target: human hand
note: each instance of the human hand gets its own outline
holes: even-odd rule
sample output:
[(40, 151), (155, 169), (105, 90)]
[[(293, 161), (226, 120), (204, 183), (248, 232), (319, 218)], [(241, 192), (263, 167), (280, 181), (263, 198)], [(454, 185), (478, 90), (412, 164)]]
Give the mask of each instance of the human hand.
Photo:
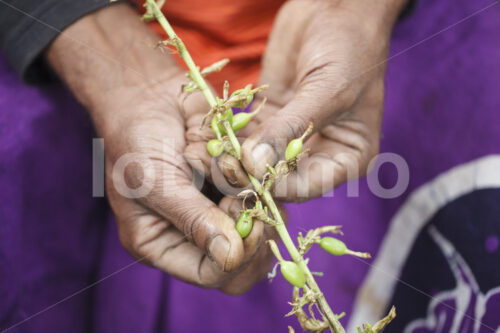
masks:
[[(273, 195), (278, 198), (290, 201), (303, 201), (323, 194), (351, 178), (362, 176), (367, 170), (369, 162), (378, 152), (383, 107), (385, 64), (392, 26), (404, 1), (388, 0), (372, 4), (348, 1), (326, 1), (296, 0), (285, 3), (277, 17), (263, 61), (261, 84), (269, 84), (269, 88), (260, 97), (267, 96), (267, 105), (238, 136), (247, 137), (242, 146), (242, 164), (253, 176), (262, 177), (266, 171), (266, 164), (275, 165), (279, 160), (283, 160), (286, 146), (289, 141), (302, 135), (311, 121), (314, 125), (314, 131), (304, 144), (304, 149), (310, 149), (309, 153), (300, 161), (297, 170), (276, 184)], [(245, 186), (249, 183), (244, 172), (231, 157), (224, 156), (218, 159), (218, 164), (229, 183)], [(193, 128), (187, 132), (192, 134), (192, 147), (196, 147), (196, 142), (206, 139)]]
[(383, 107), (385, 64), (392, 25), (403, 2), (390, 8), (377, 8), (375, 4), (363, 4), (346, 1), (321, 1), (298, 0), (287, 2), (282, 8), (276, 20), (263, 61), (261, 82), (269, 84), (270, 88), (264, 94), (268, 99), (268, 107), (256, 117), (257, 126), (242, 146), (243, 164), (246, 169), (260, 178), (265, 172), (266, 163), (272, 165), (283, 158), (287, 142), (303, 134), (311, 121), (314, 126), (314, 131), (304, 144), (304, 149), (310, 149), (309, 153), (299, 163), (298, 169), (276, 185), (275, 195), (287, 200), (301, 201), (324, 194), (350, 178), (361, 176), (366, 173), (369, 162), (378, 152)]
[[(228, 216), (241, 208), (241, 201), (226, 197), (217, 205), (201, 193), (193, 181), (193, 172), (183, 156), (185, 141), (185, 122), (178, 98), (180, 86), (185, 80), (184, 74), (170, 57), (151, 49), (157, 39), (139, 20), (138, 16), (126, 5), (117, 5), (96, 12), (74, 23), (53, 43), (47, 54), (48, 61), (90, 113), (98, 133), (105, 141), (107, 194), (117, 220), (120, 239), (125, 248), (135, 257), (187, 282), (204, 287), (217, 287), (228, 293), (242, 293), (262, 276), (264, 268), (248, 270), (251, 259), (267, 257), (260, 246), (264, 231), (263, 223), (257, 220), (250, 235), (242, 240), (235, 228), (235, 222)], [(197, 110), (209, 108), (204, 100), (193, 95), (183, 105), (187, 115)]]

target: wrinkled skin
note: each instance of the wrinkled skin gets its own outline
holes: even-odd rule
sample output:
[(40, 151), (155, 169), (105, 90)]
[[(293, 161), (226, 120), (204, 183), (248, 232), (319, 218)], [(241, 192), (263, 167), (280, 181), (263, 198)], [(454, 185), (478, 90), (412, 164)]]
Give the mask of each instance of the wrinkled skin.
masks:
[[(239, 294), (247, 290), (257, 281), (263, 278), (269, 269), (272, 259), (267, 247), (262, 244), (263, 240), (274, 236), (271, 228), (265, 227), (261, 221), (256, 221), (250, 235), (242, 240), (235, 228), (235, 222), (241, 211), (241, 201), (228, 196), (223, 198), (218, 206), (202, 193), (193, 183), (193, 170), (182, 156), (185, 146), (183, 113), (190, 114), (195, 110), (207, 110), (206, 102), (199, 96), (190, 97), (184, 103), (183, 111), (177, 99), (160, 98), (151, 88), (146, 96), (142, 95), (133, 105), (132, 114), (142, 113), (140, 117), (130, 116), (109, 139), (111, 146), (107, 162), (108, 197), (118, 222), (120, 238), (125, 248), (137, 258), (163, 270), (180, 279), (193, 284), (210, 288), (216, 287), (230, 294)], [(146, 196), (135, 199), (128, 198), (117, 192), (117, 184), (112, 182), (114, 177), (112, 167), (117, 162), (114, 156), (122, 156), (127, 153), (137, 154), (139, 167), (130, 166), (125, 169), (125, 181), (132, 188), (145, 184), (151, 184), (152, 190)], [(157, 87), (164, 94), (173, 87), (179, 88), (183, 75), (177, 82), (169, 80), (164, 87)], [(211, 245), (218, 238), (227, 239), (228, 246)], [(149, 177), (145, 171), (149, 163), (153, 172)], [(125, 116), (123, 107), (120, 112)]]
[[(229, 197), (223, 198), (218, 205), (194, 186), (192, 165), (219, 188), (232, 194), (239, 192), (233, 185), (247, 185), (248, 181), (238, 161), (228, 155), (212, 160), (206, 151), (206, 142), (211, 136), (210, 130), (199, 130), (202, 116), (207, 112), (208, 106), (200, 94), (193, 94), (183, 104), (179, 99), (179, 87), (186, 79), (171, 57), (144, 45), (155, 45), (158, 39), (138, 18), (137, 14), (125, 4), (118, 4), (95, 12), (77, 21), (53, 42), (47, 52), (47, 60), (91, 115), (98, 133), (104, 139), (106, 156), (107, 194), (117, 220), (121, 243), (133, 256), (186, 282), (235, 294), (245, 292), (270, 269), (272, 258), (264, 241), (275, 236), (271, 228), (257, 221), (251, 234), (243, 241), (236, 231), (234, 219), (241, 208), (241, 202)], [(321, 194), (346, 180), (351, 170), (359, 165), (360, 175), (366, 171), (368, 162), (377, 152), (382, 111), (384, 66), (372, 67), (385, 58), (394, 15), (376, 8), (378, 4), (336, 1), (297, 0), (285, 3), (277, 18), (263, 62), (262, 81), (272, 86), (265, 94), (269, 101), (265, 110), (238, 135), (245, 139), (243, 146), (243, 166), (253, 174), (262, 177), (266, 163), (273, 164), (282, 157), (287, 142), (303, 133), (311, 120), (315, 125), (315, 131), (305, 144), (305, 148), (311, 148), (310, 155), (302, 160), (297, 171), (278, 184), (274, 191), (280, 199), (301, 201)], [(117, 167), (125, 156), (133, 157), (133, 162), (121, 170)], [(148, 189), (141, 197), (132, 197), (133, 191), (144, 187)], [(395, 0), (380, 0), (386, 5)]]
[[(260, 84), (269, 84), (270, 88), (259, 96), (268, 98), (265, 109), (242, 131), (238, 134), (244, 142), (242, 146), (243, 167), (255, 176), (262, 177), (266, 171), (266, 164), (273, 165), (279, 160), (283, 160), (286, 144), (291, 140), (302, 135), (311, 121), (314, 125), (314, 133), (305, 140), (304, 149), (309, 149), (308, 154), (300, 160), (297, 170), (281, 181), (274, 187), (274, 195), (282, 200), (293, 201), (303, 201), (326, 193), (349, 179), (364, 175), (367, 171), (369, 163), (378, 152), (383, 105), (385, 65), (391, 29), (397, 9), (377, 16), (377, 9), (366, 9), (362, 12), (343, 1), (323, 1), (297, 0), (286, 2), (277, 16), (263, 61)], [(203, 163), (192, 163), (194, 167), (211, 165), (198, 151), (212, 135), (206, 130), (197, 130), (199, 115), (194, 115), (189, 121), (187, 154), (190, 160), (199, 161)], [(219, 171), (212, 170), (213, 174), (221, 172), (231, 185), (248, 186), (248, 179), (238, 163), (229, 155), (218, 158)]]
[(186, 80), (184, 73), (170, 56), (145, 45), (154, 45), (158, 39), (139, 19), (136, 13), (125, 3), (100, 10), (81, 19), (65, 30), (65, 34), (59, 36), (47, 51), (47, 60), (66, 83), (78, 99), (89, 111), (99, 136), (103, 138), (106, 162), (106, 185), (107, 195), (117, 221), (121, 243), (134, 257), (145, 263), (158, 268), (183, 281), (206, 288), (219, 288), (226, 293), (239, 294), (246, 291), (269, 271), (272, 258), (263, 241), (274, 234), (259, 221), (255, 221), (251, 234), (243, 240), (236, 231), (233, 218), (238, 216), (241, 209), (241, 201), (225, 196), (217, 205), (215, 198), (203, 194), (198, 183), (193, 181), (193, 170), (184, 157), (185, 141), (185, 116), (208, 111), (208, 105), (201, 95), (193, 95), (181, 104), (180, 87)]

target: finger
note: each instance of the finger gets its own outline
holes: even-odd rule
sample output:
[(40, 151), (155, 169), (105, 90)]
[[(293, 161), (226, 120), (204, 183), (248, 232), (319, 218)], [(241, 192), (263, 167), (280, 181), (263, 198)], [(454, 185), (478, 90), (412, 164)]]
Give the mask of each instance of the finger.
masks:
[[(246, 187), (249, 183), (246, 173), (239, 162), (233, 157), (225, 153), (217, 159), (213, 158), (207, 151), (207, 142), (215, 137), (215, 135), (208, 125), (200, 128), (204, 114), (193, 114), (187, 121), (186, 141), (189, 143), (185, 149), (185, 157), (191, 166), (195, 168), (213, 183), (217, 185), (222, 192), (227, 195), (235, 195), (240, 191), (232, 189), (232, 187)], [(214, 178), (220, 179), (219, 175), (226, 178), (222, 183), (214, 183)], [(237, 135), (242, 138), (241, 132)]]
[(221, 291), (227, 294), (234, 295), (239, 295), (246, 292), (257, 282), (263, 279), (270, 270), (273, 258), (273, 255), (266, 244), (262, 244), (259, 249), (259, 250), (248, 267), (247, 267), (232, 280), (220, 288)]
[[(245, 252), (245, 256), (244, 261), (246, 262), (250, 260), (256, 253), (262, 242), (262, 238), (264, 229), (264, 225), (262, 221), (255, 219), (254, 218), (252, 230), (248, 236), (243, 240), (244, 244)], [(242, 204), (242, 200), (234, 198), (229, 197), (225, 197), (218, 206), (230, 216), (231, 216), (236, 223), (243, 209)]]
[[(201, 251), (190, 243), (184, 242), (170, 248), (162, 257), (155, 261), (156, 266), (170, 272), (170, 274), (187, 282), (210, 288), (217, 287), (233, 276), (226, 273), (221, 270)], [(245, 238), (244, 242), (245, 254), (244, 261), (246, 262), (255, 255), (261, 241), (263, 230), (263, 223), (257, 220), (249, 236)], [(233, 198), (225, 197), (218, 206), (228, 214), (232, 215), (236, 218), (241, 210), (241, 201)], [(180, 232), (175, 231), (176, 237), (185, 239)], [(161, 238), (156, 241), (161, 241)]]
[(188, 143), (194, 143), (203, 141), (205, 143), (210, 140), (216, 138), (215, 134), (213, 132), (210, 127), (206, 123), (202, 128), (201, 125), (205, 114), (197, 113), (188, 118), (186, 122), (187, 129), (186, 134), (186, 139)]
[(163, 175), (161, 188), (156, 187), (144, 198), (140, 199), (144, 204), (174, 224), (176, 228), (180, 231), (199, 248), (217, 263), (222, 270), (227, 271), (235, 270), (241, 265), (244, 255), (243, 241), (234, 227), (234, 221), (212, 202), (201, 193), (189, 180), (180, 167), (170, 171), (171, 175)]
[(342, 96), (347, 94), (315, 82), (309, 82), (302, 86), (295, 97), (283, 108), (260, 124), (256, 130), (244, 143), (242, 147), (242, 162), (246, 170), (260, 179), (266, 172), (266, 165), (275, 165), (278, 161), (283, 159), (286, 146), (291, 140), (301, 136), (312, 121), (315, 131), (321, 129), (326, 123), (331, 123), (339, 116), (342, 111), (346, 111), (352, 104), (352, 96)]
[(243, 168), (240, 162), (235, 157), (228, 154), (222, 154), (217, 160), (217, 164), (218, 168), (222, 173), (229, 184), (240, 189), (247, 187), (250, 183), (250, 181), (245, 170)]
[[(323, 148), (323, 151), (314, 150), (306, 154), (299, 162), (295, 170), (286, 176), (279, 179), (275, 184), (273, 190), (273, 194), (277, 199), (292, 202), (302, 202), (312, 198), (317, 197), (329, 192), (335, 187), (347, 180), (348, 175), (355, 173), (358, 162), (358, 156), (346, 150), (346, 147), (333, 142), (319, 142), (317, 148)], [(316, 135), (310, 139), (311, 143), (316, 143), (318, 136)]]
[(155, 214), (137, 202), (128, 199), (115, 192), (112, 187), (108, 187), (108, 196), (116, 218), (121, 243), (129, 253), (141, 262), (160, 269), (185, 282), (208, 288), (220, 287), (232, 275), (222, 270), (201, 250), (193, 244), (178, 230), (170, 223), (160, 216)]
[(290, 2), (280, 13), (277, 18), (264, 56), (261, 83), (268, 83), (271, 87), (263, 93), (268, 99), (269, 104), (274, 107), (281, 106), (278, 111), (272, 113), (264, 112), (256, 119), (262, 123), (244, 143), (242, 149), (243, 166), (255, 176), (261, 178), (266, 172), (266, 164), (273, 165), (279, 160), (284, 158), (284, 153), (287, 143), (303, 134), (311, 121), (314, 126), (314, 130), (318, 130), (326, 124), (330, 123), (339, 116), (341, 112), (348, 110), (354, 102), (358, 92), (351, 88), (352, 84), (348, 79), (351, 75), (348, 67), (327, 60), (336, 58), (334, 54), (320, 55), (310, 58), (306, 53), (300, 52), (301, 48), (307, 48), (308, 44), (316, 41), (303, 40), (302, 37), (311, 22), (297, 22), (287, 17), (288, 10), (295, 11), (294, 6), (299, 6), (301, 11), (308, 10), (317, 10), (313, 5), (305, 9), (299, 2)]
[[(168, 272), (174, 277), (189, 283), (207, 288), (216, 288), (223, 284), (230, 277), (230, 273), (224, 272), (201, 250), (190, 242), (184, 242), (170, 249), (156, 262), (156, 267)], [(183, 234), (177, 231), (179, 235)]]
[(218, 191), (228, 196), (235, 196), (249, 185), (249, 179), (237, 159), (225, 153), (219, 157), (215, 158), (208, 154), (205, 143), (201, 142), (191, 143), (186, 147), (184, 155), (189, 164), (212, 183), (216, 187)]
[[(252, 260), (249, 266), (245, 268), (242, 272), (231, 278), (225, 285), (220, 288), (222, 292), (232, 295), (239, 295), (246, 292), (257, 282), (265, 278), (268, 272), (270, 272), (274, 258), (274, 257), (267, 244), (263, 241), (273, 239), (277, 241), (279, 237), (274, 227), (265, 224), (264, 229), (264, 234), (263, 239), (257, 253)], [(278, 208), (285, 223), (287, 222), (287, 216), (286, 211), (283, 206), (278, 205)]]
[[(175, 228), (170, 228), (170, 230), (159, 237), (141, 247), (139, 251), (147, 258), (152, 258), (153, 266), (167, 272), (174, 277), (183, 281), (189, 283), (207, 288), (215, 288), (223, 284), (232, 274), (225, 272), (217, 265), (199, 248), (187, 240), (185, 236)], [(161, 246), (164, 246), (163, 251), (157, 251)], [(169, 244), (166, 248), (164, 244)]]
[[(185, 150), (186, 157), (190, 164), (214, 184), (214, 178), (211, 173), (219, 173), (219, 171), (211, 168), (213, 165), (213, 157), (208, 154), (206, 145), (209, 140), (217, 138), (207, 123), (202, 127), (202, 123), (206, 113), (192, 112), (186, 120), (187, 131), (186, 132), (186, 140), (188, 144)], [(222, 184), (217, 185), (224, 189), (222, 192), (228, 195), (233, 195), (238, 193), (231, 189), (226, 189), (226, 181), (231, 186), (243, 188), (249, 184), (249, 180), (243, 167), (235, 158), (225, 153), (222, 156), (216, 159), (218, 167), (226, 179)], [(240, 141), (243, 142), (244, 138), (248, 137), (261, 121), (261, 115), (274, 109), (268, 104), (265, 109), (261, 112), (241, 130), (236, 133)], [(256, 100), (253, 104), (254, 109), (263, 101), (262, 96), (257, 96)]]
[(201, 175), (209, 180), (213, 183), (212, 177), (212, 173), (218, 170), (211, 170), (214, 166), (214, 158), (208, 153), (205, 142), (194, 142), (187, 145), (184, 151), (184, 157), (192, 167), (196, 169)]
[[(186, 149), (187, 158), (190, 164), (195, 168), (209, 173), (204, 173), (211, 182), (215, 184), (227, 195), (236, 195), (240, 191), (250, 185), (250, 181), (247, 172), (242, 165), (234, 156), (224, 153), (219, 157), (215, 159), (218, 169), (213, 169), (213, 165), (214, 158), (208, 154), (205, 141), (190, 144)], [(265, 111), (262, 111), (251, 121), (240, 131), (236, 134), (241, 143), (255, 130), (260, 122), (258, 118)], [(199, 135), (191, 135), (189, 140), (203, 140), (207, 138)], [(221, 184), (215, 182), (214, 178), (220, 179), (220, 173), (225, 178)], [(276, 108), (266, 107), (266, 112), (274, 112)], [(213, 178), (212, 173), (218, 174)], [(199, 133), (197, 129), (194, 133)]]
[(358, 114), (363, 115), (364, 119), (349, 119), (339, 120), (334, 124), (325, 126), (319, 133), (314, 135), (305, 143), (304, 148), (310, 150), (299, 162), (296, 170), (278, 182), (273, 189), (273, 194), (281, 200), (301, 202), (324, 194), (348, 180), (356, 179), (365, 175), (370, 162), (378, 152), (380, 133), (380, 121), (382, 105), (377, 102), (372, 103), (362, 103), (352, 111), (352, 118)]
[[(179, 98), (182, 110), (184, 111), (186, 119), (188, 119), (194, 115), (199, 114), (203, 115), (209, 112), (210, 106), (207, 101), (205, 97), (201, 91), (197, 91), (188, 94), (184, 93), (179, 93)], [(216, 94), (213, 88), (209, 86), (210, 89), (215, 96)], [(184, 82), (187, 82), (186, 78), (183, 78)]]

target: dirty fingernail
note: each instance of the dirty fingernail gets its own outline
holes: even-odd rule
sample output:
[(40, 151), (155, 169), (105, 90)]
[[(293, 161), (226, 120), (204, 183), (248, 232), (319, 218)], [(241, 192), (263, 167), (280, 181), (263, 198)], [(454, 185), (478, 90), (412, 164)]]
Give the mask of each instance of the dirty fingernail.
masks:
[(219, 235), (214, 238), (211, 242), (208, 248), (209, 255), (222, 270), (225, 270), (225, 266), (228, 258), (230, 249), (231, 247), (229, 242), (224, 235)]
[(272, 146), (266, 143), (261, 143), (254, 148), (252, 152), (252, 156), (255, 163), (255, 176), (261, 178), (267, 171), (266, 166), (269, 165), (274, 166), (278, 161), (278, 156)]
[(249, 180), (239, 161), (231, 155), (225, 154), (220, 157), (217, 162), (219, 168), (222, 172), (228, 182), (233, 186), (244, 187), (249, 184)]

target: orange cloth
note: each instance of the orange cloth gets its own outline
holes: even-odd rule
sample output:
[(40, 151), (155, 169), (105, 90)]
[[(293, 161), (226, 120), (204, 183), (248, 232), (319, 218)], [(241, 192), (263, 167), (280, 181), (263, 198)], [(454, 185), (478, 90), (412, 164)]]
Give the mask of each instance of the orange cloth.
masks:
[[(221, 72), (210, 74), (207, 78), (220, 94), (224, 80), (228, 80), (232, 91), (243, 87), (249, 83), (257, 83), (260, 71), (260, 63), (276, 13), (285, 0), (167, 0), (163, 9), (165, 15), (179, 36), (184, 42), (197, 65), (202, 68), (224, 58), (229, 58), (231, 61)], [(167, 37), (157, 22), (152, 22), (151, 27), (165, 39)], [(144, 1), (138, 0), (139, 8), (143, 8)], [(176, 56), (179, 63), (185, 67), (181, 60)]]

